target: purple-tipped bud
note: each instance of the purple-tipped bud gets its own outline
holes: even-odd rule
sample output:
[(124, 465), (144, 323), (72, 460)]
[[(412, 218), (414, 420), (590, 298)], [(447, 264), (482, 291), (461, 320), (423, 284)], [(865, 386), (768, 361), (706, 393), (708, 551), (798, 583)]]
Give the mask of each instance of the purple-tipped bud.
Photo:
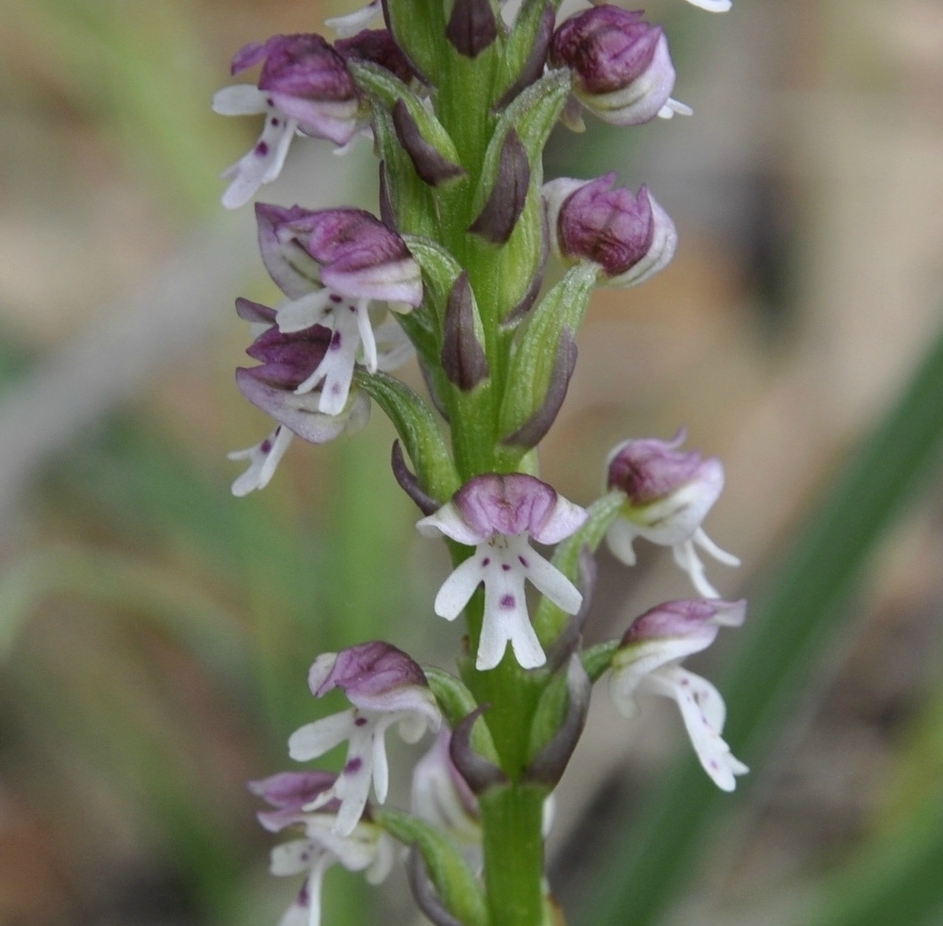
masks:
[(488, 198), (478, 216), (468, 230), (495, 244), (503, 244), (508, 241), (524, 208), (531, 178), (531, 172), (527, 152), (516, 131), (512, 128), (504, 139), (495, 181)]
[(643, 185), (635, 196), (628, 188), (615, 186), (617, 175), (613, 172), (591, 181), (560, 178), (545, 184), (543, 191), (546, 203), (552, 247), (561, 259), (571, 262), (586, 260), (600, 265), (610, 286), (630, 286), (643, 282), (665, 267), (671, 260), (676, 249), (677, 235), (673, 222)]
[(621, 126), (647, 123), (667, 108), (666, 115), (671, 112), (670, 95), (676, 79), (662, 28), (643, 22), (641, 12), (630, 12), (615, 6), (603, 5), (590, 8), (569, 18), (554, 32), (549, 51), (549, 61), (553, 67), (569, 67), (574, 74), (574, 93), (585, 107), (607, 122)]
[(463, 56), (474, 59), (491, 45), (496, 40), (498, 33), (497, 21), (490, 0), (455, 0), (446, 30), (446, 37), (452, 46)]

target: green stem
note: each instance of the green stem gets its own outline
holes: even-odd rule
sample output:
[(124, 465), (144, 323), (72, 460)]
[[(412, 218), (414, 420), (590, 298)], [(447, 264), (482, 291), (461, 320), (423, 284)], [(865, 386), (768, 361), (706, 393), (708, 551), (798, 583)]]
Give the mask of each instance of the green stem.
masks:
[(484, 846), (484, 875), (491, 926), (539, 926), (543, 921), (543, 860), (542, 811), (544, 795), (542, 790), (529, 785), (511, 785), (483, 796), (480, 803)]

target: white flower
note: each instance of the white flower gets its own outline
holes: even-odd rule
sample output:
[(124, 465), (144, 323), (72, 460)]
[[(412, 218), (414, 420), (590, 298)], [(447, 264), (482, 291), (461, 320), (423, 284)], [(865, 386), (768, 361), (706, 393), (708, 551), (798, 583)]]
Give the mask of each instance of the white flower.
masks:
[(610, 694), (615, 705), (622, 715), (631, 718), (637, 713), (636, 695), (649, 693), (670, 698), (677, 703), (690, 740), (703, 768), (719, 788), (725, 791), (735, 790), (735, 776), (747, 773), (748, 767), (734, 757), (722, 736), (726, 713), (724, 701), (717, 688), (705, 679), (681, 667), (684, 658), (709, 646), (715, 638), (721, 626), (740, 626), (744, 620), (746, 605), (744, 601), (698, 600), (690, 599), (665, 603), (636, 619), (622, 639), (622, 645), (613, 658), (610, 679)]
[(607, 545), (615, 557), (628, 565), (636, 564), (633, 542), (637, 537), (671, 548), (676, 564), (687, 573), (698, 592), (706, 597), (720, 597), (706, 578), (704, 568), (696, 548), (700, 548), (722, 563), (732, 566), (739, 566), (739, 559), (718, 547), (701, 528), (702, 522), (720, 495), (724, 484), (723, 466), (717, 458), (702, 459), (698, 452), (679, 452), (675, 449), (685, 440), (683, 430), (674, 440), (638, 439), (625, 441), (613, 450), (607, 462), (607, 486), (627, 496), (620, 515), (613, 523), (606, 534)]
[(387, 796), (389, 776), (384, 736), (389, 727), (397, 724), (402, 738), (409, 743), (418, 741), (427, 729), (439, 730), (441, 715), (421, 669), (409, 656), (388, 644), (376, 641), (318, 657), (309, 672), (309, 687), (317, 698), (336, 688), (342, 688), (354, 707), (303, 726), (289, 738), (289, 753), (294, 760), (305, 761), (318, 758), (344, 741), (348, 742), (347, 759), (333, 786), (320, 794), (306, 808), (316, 809), (335, 799), (341, 801), (333, 829), (340, 835), (349, 835), (362, 817), (372, 783), (377, 800), (382, 804)]
[(527, 669), (543, 665), (547, 659), (528, 617), (524, 583), (529, 581), (547, 598), (569, 614), (577, 613), (583, 598), (579, 591), (560, 571), (529, 546), (529, 537), (541, 543), (556, 543), (575, 532), (585, 521), (587, 512), (558, 495), (550, 486), (527, 474), (514, 473), (509, 475), (487, 474), (473, 478), (454, 495), (451, 501), (416, 525), (425, 536), (440, 533), (460, 543), (476, 547), (475, 552), (450, 574), (436, 596), (434, 608), (437, 615), (453, 621), (468, 603), (479, 584), (484, 584), (484, 614), (476, 661), (479, 671), (497, 667), (510, 643), (518, 664)]

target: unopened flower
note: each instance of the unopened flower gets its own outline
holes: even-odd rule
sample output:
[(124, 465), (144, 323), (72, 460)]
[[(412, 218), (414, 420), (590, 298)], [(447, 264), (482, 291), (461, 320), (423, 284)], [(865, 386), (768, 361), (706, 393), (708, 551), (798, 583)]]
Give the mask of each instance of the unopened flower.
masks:
[(328, 139), (339, 145), (347, 144), (358, 129), (361, 103), (343, 58), (321, 36), (314, 34), (277, 35), (262, 43), (252, 43), (241, 49), (233, 58), (231, 72), (235, 75), (260, 63), (262, 67), (258, 85), (241, 84), (223, 88), (213, 98), (213, 110), (222, 115), (266, 115), (263, 131), (253, 149), (222, 175), (231, 182), (221, 201), (228, 208), (237, 208), (249, 200), (261, 185), (275, 180), (282, 169), (292, 137), (297, 133)]
[(450, 574), (436, 596), (434, 608), (437, 615), (453, 621), (468, 603), (479, 584), (484, 584), (484, 615), (476, 661), (478, 670), (492, 669), (502, 660), (508, 642), (522, 668), (534, 668), (544, 664), (547, 659), (528, 617), (524, 582), (529, 581), (547, 598), (567, 613), (576, 614), (583, 598), (579, 591), (560, 571), (529, 546), (529, 538), (543, 544), (554, 544), (574, 533), (586, 520), (588, 512), (558, 495), (550, 486), (530, 475), (515, 473), (506, 475), (486, 474), (472, 478), (442, 508), (417, 523), (418, 530), (428, 536), (440, 533), (460, 543), (476, 547), (475, 552)]
[(738, 566), (740, 560), (713, 544), (700, 526), (724, 487), (723, 466), (717, 458), (702, 459), (698, 452), (685, 453), (676, 451), (685, 438), (683, 430), (672, 442), (655, 439), (628, 440), (615, 448), (609, 456), (607, 472), (607, 488), (625, 493), (626, 497), (621, 513), (607, 532), (607, 542), (612, 554), (629, 566), (635, 563), (633, 541), (637, 537), (671, 548), (676, 562), (689, 576), (698, 592), (707, 597), (720, 597), (704, 576), (704, 566), (697, 553), (697, 546), (725, 565)]
[(676, 251), (677, 237), (674, 223), (643, 185), (635, 196), (628, 188), (615, 186), (617, 175), (613, 172), (591, 181), (559, 178), (544, 184), (543, 193), (547, 207), (551, 243), (558, 256), (568, 263), (586, 259), (600, 265), (610, 286), (629, 286), (643, 282), (667, 266)]
[(276, 309), (277, 328), (284, 336), (322, 326), (330, 330), (330, 347), (294, 386), (299, 396), (321, 387), (317, 407), (325, 415), (339, 414), (346, 406), (355, 364), (360, 359), (369, 372), (391, 367), (391, 357), (402, 358), (401, 350), (384, 358), (379, 357), (370, 309), (376, 302), (375, 313), (384, 314), (387, 307), (398, 312), (408, 312), (420, 304), (424, 295), (420, 270), (401, 237), (364, 210), (346, 208), (312, 211), (296, 206), (287, 209), (269, 204), (256, 204), (261, 252), (266, 268), (287, 297)]
[(355, 431), (364, 426), (369, 416), (369, 401), (363, 393), (345, 394), (344, 406), (336, 413), (328, 414), (321, 410), (321, 397), (318, 391), (297, 392), (298, 385), (308, 377), (311, 370), (320, 367), (330, 352), (333, 338), (331, 331), (320, 325), (313, 325), (305, 330), (284, 334), (276, 326), (274, 309), (242, 299), (237, 302), (238, 313), (263, 331), (246, 351), (249, 356), (260, 361), (260, 366), (236, 369), (236, 385), (246, 398), (278, 422), (278, 426), (260, 444), (228, 454), (231, 460), (248, 460), (250, 467), (233, 483), (232, 492), (239, 497), (267, 485), (295, 435), (312, 443), (324, 443), (334, 439), (346, 430)]
[(308, 807), (332, 787), (336, 775), (322, 772), (284, 772), (260, 781), (250, 782), (249, 789), (267, 801), (275, 809), (258, 813), (259, 820), (267, 830), (277, 833), (288, 827), (304, 830), (304, 837), (277, 846), (271, 853), (271, 872), (278, 876), (306, 875), (305, 880), (297, 898), (281, 920), (280, 926), (319, 926), (321, 889), (325, 871), (336, 862), (351, 871), (364, 871), (370, 884), (380, 883), (390, 871), (395, 853), (393, 840), (366, 816), (357, 821), (350, 833), (340, 834), (336, 831), (336, 800), (314, 811)]
[(631, 718), (637, 713), (636, 695), (648, 693), (669, 697), (677, 703), (689, 737), (702, 766), (718, 787), (725, 791), (735, 790), (735, 776), (747, 773), (748, 768), (733, 756), (722, 735), (726, 714), (725, 702), (716, 687), (705, 679), (681, 667), (681, 663), (687, 656), (705, 649), (713, 642), (721, 626), (737, 627), (743, 623), (746, 607), (745, 601), (697, 600), (670, 601), (649, 611), (635, 620), (624, 636), (612, 662), (610, 680), (610, 693), (616, 708), (625, 716)]
[(549, 60), (552, 67), (570, 67), (574, 77), (574, 94), (584, 106), (606, 122), (622, 126), (644, 124), (657, 116), (668, 118), (676, 112), (689, 114), (690, 110), (670, 97), (675, 81), (675, 74), (663, 29), (642, 21), (642, 12), (630, 12), (613, 5), (601, 5), (579, 12), (563, 22), (553, 35), (549, 50)]
[(355, 646), (337, 653), (322, 654), (312, 665), (308, 681), (313, 694), (318, 698), (336, 688), (342, 689), (354, 707), (301, 727), (289, 739), (289, 753), (297, 761), (315, 760), (344, 741), (349, 741), (345, 766), (333, 786), (321, 793), (308, 805), (308, 809), (317, 809), (335, 799), (340, 801), (333, 831), (342, 836), (350, 835), (362, 816), (372, 782), (377, 801), (384, 803), (388, 788), (388, 767), (384, 736), (389, 726), (398, 725), (400, 735), (407, 742), (417, 742), (427, 729), (439, 730), (441, 715), (421, 669), (409, 656), (387, 643), (376, 641)]
[(481, 860), (481, 826), (478, 801), (451, 759), (449, 751), (450, 731), (442, 727), (430, 751), (417, 762), (413, 772), (410, 809), (414, 815), (435, 826), (454, 840), (466, 857), (478, 867)]

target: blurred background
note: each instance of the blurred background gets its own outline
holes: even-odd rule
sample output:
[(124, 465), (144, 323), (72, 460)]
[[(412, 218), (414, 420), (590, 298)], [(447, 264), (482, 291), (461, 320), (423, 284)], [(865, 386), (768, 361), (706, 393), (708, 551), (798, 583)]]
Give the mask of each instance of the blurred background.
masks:
[[(579, 345), (581, 361), (543, 456), (544, 478), (581, 504), (599, 494), (605, 453), (621, 439), (689, 432), (688, 446), (724, 459), (728, 488), (705, 526), (714, 540), (743, 558), (741, 570), (708, 569), (723, 595), (758, 601), (755, 633), (731, 634), (695, 665), (727, 693), (733, 743), (755, 769), (733, 797), (704, 794), (671, 707), (652, 703), (632, 725), (616, 720), (605, 696), (595, 699), (586, 736), (560, 788), (550, 880), (574, 923), (943, 923), (943, 491), (939, 453), (943, 392), (906, 392), (916, 369), (938, 378), (943, 298), (943, 7), (935, 0), (736, 0), (732, 13), (712, 16), (677, 0), (652, 0), (648, 18), (666, 24), (679, 77), (675, 93), (696, 115), (620, 133), (593, 122), (579, 139), (561, 131), (546, 153), (547, 173), (590, 178), (617, 165), (623, 183), (648, 186), (678, 224), (681, 248), (671, 268), (639, 290), (598, 292)], [(451, 668), (455, 629), (431, 615), (430, 599), (446, 563), (412, 528), (417, 515), (388, 472), (392, 431), (377, 410), (366, 432), (326, 447), (294, 446), (267, 490), (237, 501), (228, 487), (241, 468), (224, 453), (260, 441), (269, 425), (232, 387), (248, 338), (231, 307), (237, 294), (271, 302), (276, 293), (256, 254), (251, 208), (224, 214), (218, 175), (256, 140), (258, 123), (213, 116), (208, 106), (236, 48), (278, 32), (316, 31), (347, 6), (294, 0), (6, 0), (0, 10), (0, 817), (0, 926), (190, 926), (276, 923), (297, 887), (267, 875), (270, 838), (259, 829), (244, 781), (287, 768), (286, 735), (339, 703), (314, 703), (304, 681), (315, 654), (382, 635), (424, 661)], [(375, 207), (375, 168), (366, 142), (341, 160), (323, 142), (299, 140), (266, 202)], [(592, 641), (618, 635), (642, 609), (690, 593), (665, 551), (645, 551), (631, 573), (601, 554), (599, 591), (586, 631)], [(380, 894), (335, 871), (328, 876), (325, 924), (414, 922), (401, 876)], [(635, 909), (624, 905), (612, 868), (629, 884), (662, 885)], [(658, 823), (665, 849), (639, 854)]]

